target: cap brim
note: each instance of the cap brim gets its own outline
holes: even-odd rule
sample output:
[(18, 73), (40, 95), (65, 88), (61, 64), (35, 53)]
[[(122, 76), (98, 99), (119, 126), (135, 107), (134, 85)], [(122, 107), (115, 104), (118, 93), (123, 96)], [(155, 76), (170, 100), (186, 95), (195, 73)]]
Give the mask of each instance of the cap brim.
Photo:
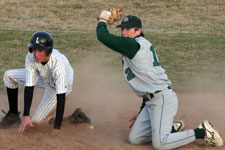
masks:
[(47, 48), (34, 43), (32, 43), (27, 46), (27, 47), (32, 49), (45, 50)]
[(132, 26), (128, 25), (124, 25), (121, 24), (116, 26), (118, 28), (119, 27), (128, 29), (133, 28)]
[(117, 25), (116, 28), (122, 27), (121, 24), (119, 25)]

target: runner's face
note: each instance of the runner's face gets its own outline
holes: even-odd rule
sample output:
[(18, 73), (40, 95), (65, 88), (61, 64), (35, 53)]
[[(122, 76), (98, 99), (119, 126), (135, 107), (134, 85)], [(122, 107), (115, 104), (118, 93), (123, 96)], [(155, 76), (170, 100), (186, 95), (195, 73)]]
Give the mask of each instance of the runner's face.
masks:
[(46, 55), (46, 51), (44, 50), (33, 49), (33, 54), (36, 60), (36, 62), (40, 63), (43, 62), (47, 62), (49, 58), (50, 57)]
[(126, 37), (133, 38), (141, 34), (141, 29), (139, 29), (135, 31), (135, 28), (131, 28), (129, 29), (125, 28), (121, 28), (121, 35), (122, 37)]

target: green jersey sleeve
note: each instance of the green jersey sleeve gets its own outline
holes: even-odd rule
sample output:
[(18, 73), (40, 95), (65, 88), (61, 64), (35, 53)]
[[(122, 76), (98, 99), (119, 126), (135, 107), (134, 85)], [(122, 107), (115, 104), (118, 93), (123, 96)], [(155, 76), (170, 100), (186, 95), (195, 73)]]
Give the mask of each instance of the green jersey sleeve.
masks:
[(127, 58), (132, 59), (136, 54), (140, 47), (140, 46), (136, 41), (134, 38), (122, 37), (114, 35), (109, 33), (107, 29), (106, 23), (102, 22), (99, 22), (96, 29), (97, 36), (98, 40), (106, 46), (115, 51), (123, 55), (129, 57)]

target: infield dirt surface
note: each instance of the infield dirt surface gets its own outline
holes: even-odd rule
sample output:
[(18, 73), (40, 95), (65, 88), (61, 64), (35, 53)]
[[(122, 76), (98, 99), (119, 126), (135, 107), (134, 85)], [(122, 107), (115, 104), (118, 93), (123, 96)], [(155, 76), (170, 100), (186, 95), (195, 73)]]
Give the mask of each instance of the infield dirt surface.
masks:
[[(126, 85), (124, 80), (124, 85), (118, 82), (123, 78), (122, 74), (111, 74), (108, 72), (100, 71), (93, 65), (89, 65), (78, 68), (78, 71), (76, 76), (75, 85), (69, 99), (66, 104), (65, 116), (71, 115), (75, 108), (81, 107), (85, 113), (89, 116), (95, 129), (92, 129), (86, 124), (75, 125), (67, 121), (63, 122), (61, 133), (57, 136), (54, 137), (50, 135), (53, 125), (44, 124), (40, 125), (35, 124), (33, 128), (29, 128), (22, 134), (16, 134), (17, 127), (13, 127), (9, 129), (0, 130), (0, 141), (1, 149), (10, 150), (63, 150), (129, 150), (148, 150), (153, 149), (151, 143), (145, 145), (137, 146), (130, 145), (128, 142), (129, 128), (129, 120), (134, 114), (138, 112), (141, 103), (141, 99), (135, 95)], [(182, 94), (178, 94), (179, 100), (179, 109), (175, 120), (179, 120), (182, 119), (186, 125), (186, 129), (196, 128), (202, 121), (206, 119), (210, 121), (221, 134), (224, 140), (225, 133), (224, 126), (224, 117), (225, 93), (184, 93)], [(224, 146), (216, 148), (205, 146), (202, 140), (198, 140), (198, 141), (178, 149), (185, 150), (189, 150), (224, 149)], [(31, 113), (32, 114), (42, 98), (43, 90), (35, 90)], [(8, 110), (7, 99), (6, 94), (0, 96), (0, 104), (4, 110)], [(23, 94), (19, 94), (19, 110), (23, 113)], [(103, 76), (109, 76), (108, 80), (104, 80)], [(0, 118), (4, 115), (1, 113)]]
[[(6, 130), (0, 130), (0, 150), (123, 150), (153, 150), (151, 143), (140, 146), (129, 145), (128, 141), (130, 118), (139, 111), (142, 100), (131, 91), (123, 77), (121, 63), (121, 55), (114, 52), (97, 41), (96, 34), (97, 17), (101, 10), (114, 7), (124, 9), (125, 15), (131, 14), (139, 16), (142, 20), (145, 37), (152, 42), (156, 50), (161, 64), (165, 69), (172, 83), (172, 87), (179, 97), (179, 108), (175, 120), (183, 120), (186, 125), (186, 129), (195, 128), (204, 120), (209, 120), (225, 139), (225, 132), (224, 128), (225, 120), (224, 116), (225, 96), (225, 71), (224, 54), (225, 46), (224, 42), (225, 36), (225, 0), (216, 1), (211, 0), (124, 0), (47, 0), (0, 0), (0, 109), (8, 110), (7, 98), (4, 84), (2, 79), (6, 70), (14, 68), (23, 68), (26, 55), (28, 51), (27, 47), (32, 33), (41, 30), (49, 31), (53, 35), (55, 48), (59, 49), (69, 60), (75, 70), (74, 87), (69, 99), (66, 104), (65, 116), (70, 115), (79, 106), (91, 119), (94, 129), (90, 129), (86, 124), (75, 125), (68, 122), (63, 122), (61, 133), (55, 137), (50, 136), (53, 125), (36, 125), (20, 135), (16, 133), (17, 126)], [(183, 150), (224, 150), (225, 146), (216, 148), (205, 146), (203, 141), (199, 140), (193, 143), (178, 149)], [(42, 99), (43, 90), (35, 89), (33, 103), (31, 109), (31, 115)], [(19, 87), (19, 110), (23, 115), (23, 87)], [(108, 28), (111, 33), (120, 35), (120, 29), (114, 27), (118, 22)], [(0, 112), (0, 119), (4, 114)]]

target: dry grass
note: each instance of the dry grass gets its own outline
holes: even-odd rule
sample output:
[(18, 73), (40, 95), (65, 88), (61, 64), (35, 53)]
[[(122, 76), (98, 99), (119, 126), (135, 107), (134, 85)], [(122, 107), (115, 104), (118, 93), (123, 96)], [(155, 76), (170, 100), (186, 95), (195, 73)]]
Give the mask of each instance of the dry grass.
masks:
[(143, 20), (144, 28), (147, 31), (160, 33), (164, 32), (171, 33), (188, 33), (218, 35), (224, 35), (225, 31), (225, 1), (203, 0), (150, 0), (109, 0), (105, 1), (101, 0), (65, 0), (67, 1), (59, 0), (43, 0), (39, 1), (31, 0), (0, 0), (0, 27), (4, 28), (36, 30), (41, 29), (70, 31), (73, 30), (89, 30), (94, 31), (96, 24), (96, 18), (102, 8), (103, 9), (113, 7), (119, 7), (124, 9), (126, 14), (134, 14), (138, 16)]
[[(0, 0), (0, 58), (0, 78), (2, 78), (4, 71), (11, 68), (24, 67), (24, 58), (27, 52), (26, 47), (33, 32), (39, 30), (46, 30), (52, 32), (54, 39), (54, 46), (64, 52), (69, 58), (73, 66), (79, 65), (80, 61), (88, 55), (96, 55), (107, 61), (106, 67), (113, 67), (121, 72), (120, 55), (111, 51), (99, 43), (96, 38), (95, 31), (97, 22), (96, 18), (102, 9), (113, 7), (123, 8), (126, 14), (133, 14), (138, 16), (142, 19), (144, 32), (146, 36), (154, 45), (158, 53), (161, 64), (165, 67), (170, 78), (174, 83), (173, 88), (178, 91), (189, 91), (198, 89), (203, 90), (223, 90), (225, 85), (221, 81), (225, 81), (224, 70), (225, 66), (224, 59), (225, 53), (223, 52), (225, 48), (224, 40), (225, 36), (225, 0), (216, 1), (212, 0), (139, 0), (66, 0), (42, 0), (38, 1), (32, 0)], [(119, 35), (119, 32), (114, 25), (109, 27), (110, 31), (115, 34)], [(2, 80), (1, 83), (1, 88), (3, 88)]]

